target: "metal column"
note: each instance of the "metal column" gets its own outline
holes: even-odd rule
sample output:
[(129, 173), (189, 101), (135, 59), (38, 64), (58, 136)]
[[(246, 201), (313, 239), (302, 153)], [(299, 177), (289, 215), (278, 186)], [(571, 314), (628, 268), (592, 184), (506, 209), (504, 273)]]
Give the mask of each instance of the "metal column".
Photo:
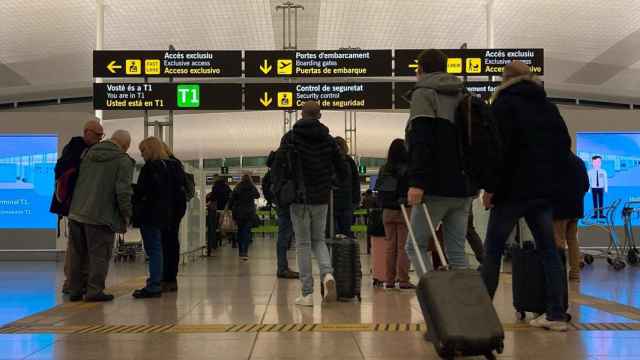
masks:
[[(96, 0), (96, 50), (102, 50), (104, 46), (104, 4), (103, 0)], [(103, 110), (95, 110), (95, 115), (99, 120), (102, 124), (103, 116)], [(102, 83), (104, 79), (100, 78), (96, 78), (95, 81), (97, 83)]]
[(349, 153), (354, 159), (357, 158), (357, 111), (344, 111), (345, 119), (345, 139), (349, 148)]
[[(173, 135), (174, 115), (173, 110), (169, 110), (167, 121), (149, 121), (149, 115), (148, 110), (144, 110), (144, 138), (147, 138), (149, 135), (149, 127), (152, 126), (153, 128), (153, 136), (158, 137), (168, 145), (170, 149), (173, 149)], [(175, 51), (175, 47), (173, 45), (169, 45), (169, 51)], [(170, 77), (168, 82), (173, 83), (173, 77)], [(145, 76), (145, 84), (149, 78), (146, 77)]]
[[(296, 50), (298, 45), (298, 10), (304, 10), (304, 6), (287, 1), (279, 5), (276, 6), (276, 11), (282, 10), (283, 14), (283, 21), (282, 25), (283, 37), (283, 50)], [(285, 110), (283, 114), (283, 133), (287, 133), (292, 127), (298, 117), (298, 110)], [(289, 82), (291, 82), (292, 78), (289, 78)]]

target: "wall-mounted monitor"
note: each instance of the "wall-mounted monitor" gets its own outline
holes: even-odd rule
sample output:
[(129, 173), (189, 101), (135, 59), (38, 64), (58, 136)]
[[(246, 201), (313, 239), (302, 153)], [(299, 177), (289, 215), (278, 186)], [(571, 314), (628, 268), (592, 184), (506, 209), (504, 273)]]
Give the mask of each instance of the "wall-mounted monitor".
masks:
[[(640, 132), (577, 132), (576, 137), (577, 155), (584, 161), (589, 174), (590, 188), (584, 199), (585, 219), (581, 224), (606, 223), (607, 211), (616, 200), (621, 200), (620, 207), (616, 209), (614, 219), (616, 225), (622, 225), (622, 207), (628, 201), (635, 201), (640, 200)], [(602, 212), (598, 210), (604, 208)]]

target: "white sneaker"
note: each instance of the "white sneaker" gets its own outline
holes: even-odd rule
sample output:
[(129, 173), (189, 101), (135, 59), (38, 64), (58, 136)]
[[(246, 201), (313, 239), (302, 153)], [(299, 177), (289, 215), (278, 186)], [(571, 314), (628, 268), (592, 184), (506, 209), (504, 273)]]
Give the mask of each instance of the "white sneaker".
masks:
[(546, 319), (546, 314), (543, 314), (538, 317), (530, 321), (529, 324), (533, 327), (542, 328), (554, 331), (564, 332), (568, 330), (568, 323), (565, 321), (551, 321)]
[(324, 277), (323, 281), (324, 289), (324, 301), (327, 302), (332, 302), (337, 300), (337, 295), (335, 279), (331, 273), (327, 273)]
[(313, 307), (313, 294), (308, 294), (310, 295), (302, 296), (298, 297), (295, 301), (295, 304), (300, 306)]

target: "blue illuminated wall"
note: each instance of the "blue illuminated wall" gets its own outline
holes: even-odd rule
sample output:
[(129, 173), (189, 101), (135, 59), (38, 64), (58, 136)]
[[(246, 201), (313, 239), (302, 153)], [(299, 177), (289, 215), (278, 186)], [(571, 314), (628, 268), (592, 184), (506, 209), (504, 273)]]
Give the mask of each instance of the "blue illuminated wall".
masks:
[[(630, 200), (640, 200), (640, 133), (590, 132), (576, 133), (577, 155), (584, 160), (588, 171), (592, 168), (592, 156), (602, 156), (602, 168), (606, 171), (608, 178), (608, 190), (604, 195), (604, 203), (605, 207), (609, 205), (616, 199), (621, 199), (623, 203)], [(590, 217), (593, 213), (593, 201), (591, 191), (584, 198), (585, 215)], [(616, 212), (616, 224), (622, 226), (621, 209)]]
[(54, 169), (57, 157), (57, 149), (58, 139), (56, 135), (8, 135), (2, 134), (0, 138), (0, 229), (56, 229), (56, 216), (48, 212), (54, 188)]

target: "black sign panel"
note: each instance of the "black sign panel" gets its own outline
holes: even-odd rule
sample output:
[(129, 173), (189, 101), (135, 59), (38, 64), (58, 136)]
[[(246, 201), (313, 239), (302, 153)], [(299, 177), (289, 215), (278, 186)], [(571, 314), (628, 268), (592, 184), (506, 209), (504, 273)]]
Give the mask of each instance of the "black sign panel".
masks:
[[(410, 106), (409, 102), (410, 98), (409, 93), (415, 86), (415, 82), (395, 82), (395, 87), (394, 91), (395, 97), (395, 109), (408, 109)], [(467, 90), (473, 94), (487, 101), (492, 95), (500, 84), (499, 82), (470, 82), (466, 84)]]
[(183, 78), (192, 77), (205, 78), (242, 77), (242, 60), (241, 51), (220, 51), (198, 50), (170, 51), (144, 51), (106, 50), (93, 52), (93, 77), (118, 78), (127, 77), (178, 77)]
[(94, 109), (105, 110), (242, 110), (242, 89), (241, 84), (207, 84), (185, 83), (94, 83)]
[[(447, 72), (454, 75), (481, 76), (501, 76), (504, 66), (512, 61), (517, 60), (529, 65), (532, 73), (539, 75), (544, 75), (544, 58), (543, 49), (442, 49), (448, 58), (447, 67)], [(395, 50), (395, 76), (414, 76), (417, 69), (417, 58), (422, 50)]]
[(392, 86), (390, 82), (362, 82), (358, 83), (311, 83), (289, 84), (245, 84), (245, 110), (284, 110), (300, 108), (304, 102), (314, 100), (318, 102), (322, 109), (345, 110), (370, 109), (392, 109)]
[(308, 51), (245, 51), (245, 77), (376, 77), (392, 75), (392, 57), (391, 50), (312, 50)]

